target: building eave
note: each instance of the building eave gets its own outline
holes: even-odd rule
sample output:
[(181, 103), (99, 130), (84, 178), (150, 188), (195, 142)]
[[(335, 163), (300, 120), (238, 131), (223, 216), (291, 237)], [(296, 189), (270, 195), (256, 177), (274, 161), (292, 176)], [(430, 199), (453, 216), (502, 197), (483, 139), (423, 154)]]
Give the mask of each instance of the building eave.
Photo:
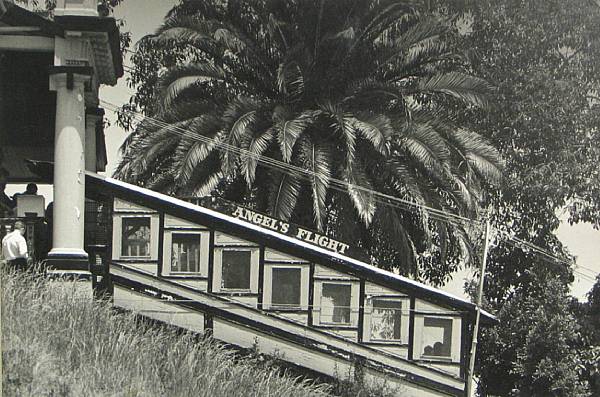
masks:
[(122, 77), (124, 72), (120, 47), (120, 43), (119, 30), (115, 19), (111, 17), (103, 17), (75, 16), (68, 15), (64, 16), (55, 16), (55, 21), (66, 31), (75, 31), (80, 32), (88, 38), (92, 47), (97, 68), (98, 80), (101, 84), (115, 85), (118, 78)]
[(1, 22), (9, 26), (19, 26), (40, 28), (38, 29), (40, 30), (27, 32), (27, 35), (39, 35), (47, 37), (64, 37), (65, 32), (62, 26), (33, 12), (27, 10), (12, 3), (3, 2), (3, 8), (0, 8), (0, 22)]

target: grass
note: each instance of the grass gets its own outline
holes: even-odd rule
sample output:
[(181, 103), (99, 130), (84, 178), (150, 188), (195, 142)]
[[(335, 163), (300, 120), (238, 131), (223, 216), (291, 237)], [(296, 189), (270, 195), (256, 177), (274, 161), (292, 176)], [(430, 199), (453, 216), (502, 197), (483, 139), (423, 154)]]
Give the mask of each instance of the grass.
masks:
[(323, 396), (329, 393), (331, 387), (283, 374), (276, 368), (268, 368), (258, 359), (244, 358), (208, 339), (203, 339), (142, 321), (130, 314), (114, 312), (107, 302), (93, 301), (85, 297), (73, 282), (51, 282), (32, 273), (20, 273), (2, 272), (2, 327), (3, 395), (9, 396), (218, 396)]
[(117, 396), (122, 397), (167, 396), (323, 396), (331, 395), (352, 396), (386, 396), (396, 394), (381, 386), (375, 387), (344, 381), (327, 384), (310, 380), (277, 364), (277, 360), (254, 354), (242, 356), (212, 340), (146, 321), (128, 313), (116, 312), (107, 301), (90, 300), (74, 282), (51, 281), (33, 272), (17, 273), (1, 270), (0, 274), (2, 298), (2, 390), (4, 396)]

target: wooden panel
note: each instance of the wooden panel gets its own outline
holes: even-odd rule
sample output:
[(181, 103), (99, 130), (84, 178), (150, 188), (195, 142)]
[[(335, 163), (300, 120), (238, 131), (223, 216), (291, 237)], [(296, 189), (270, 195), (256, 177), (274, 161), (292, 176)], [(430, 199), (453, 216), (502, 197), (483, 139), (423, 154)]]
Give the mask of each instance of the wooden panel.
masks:
[(286, 360), (298, 365), (309, 368), (318, 372), (333, 376), (345, 375), (350, 374), (351, 379), (353, 376), (353, 368), (350, 362), (340, 359), (332, 355), (311, 351), (295, 344), (254, 330), (251, 330), (239, 325), (222, 319), (214, 319), (213, 326), (213, 336), (219, 340), (246, 348), (257, 347), (260, 352), (268, 354), (275, 354)]
[(153, 213), (157, 212), (149, 208), (145, 207), (117, 198), (115, 198), (114, 203), (114, 212), (134, 212)]
[(255, 308), (257, 307), (258, 300), (258, 296), (228, 296), (228, 299), (243, 303), (244, 305)]
[(133, 268), (141, 270), (153, 275), (157, 275), (157, 264), (155, 263), (131, 263), (126, 265), (129, 266)]
[[(379, 379), (387, 378), (391, 382), (399, 381), (409, 389), (426, 390), (421, 394), (410, 393), (404, 395), (424, 396), (459, 395), (464, 388), (464, 381), (458, 378), (394, 356), (383, 353), (379, 350), (345, 340), (330, 333), (326, 333), (274, 316), (266, 316), (255, 310), (235, 305), (227, 305), (221, 300), (210, 295), (192, 291), (179, 286), (116, 266), (110, 269), (117, 279), (126, 279), (130, 282), (144, 285), (148, 288), (159, 288), (163, 295), (173, 294), (183, 299), (190, 299), (201, 305), (217, 308), (220, 313), (218, 318), (214, 317), (213, 325), (229, 324), (230, 328), (227, 342), (246, 347), (253, 345), (256, 337), (262, 349), (263, 336), (297, 347), (310, 356), (312, 360), (301, 362), (291, 359), (300, 365), (307, 363), (307, 367), (322, 372), (319, 366), (324, 365), (324, 359), (344, 360), (338, 356), (334, 356), (336, 351), (353, 353), (382, 366), (382, 370), (369, 369), (370, 373)], [(445, 391), (445, 393), (438, 393), (407, 382), (400, 378), (386, 377), (383, 371), (387, 371), (386, 366), (421, 378), (423, 383)], [(282, 352), (288, 352), (287, 347), (268, 345)], [(297, 342), (286, 342), (286, 337)], [(330, 352), (317, 351), (317, 349), (325, 349)], [(337, 374), (342, 372), (338, 369)]]
[[(381, 374), (374, 370), (366, 367), (363, 371), (365, 382), (368, 384), (380, 385), (384, 382), (387, 390), (388, 389), (394, 390), (398, 396), (407, 397), (447, 397), (453, 394), (449, 394), (432, 390), (413, 383), (410, 383), (398, 378), (389, 376), (384, 378)], [(460, 395), (465, 395), (461, 393)]]
[(142, 315), (196, 332), (200, 333), (204, 333), (204, 314), (199, 312), (186, 310), (159, 300), (143, 295), (122, 287), (116, 286), (115, 285), (113, 299), (114, 306), (129, 310)]
[(168, 214), (165, 214), (165, 220), (164, 227), (167, 228), (175, 229), (179, 228), (194, 229), (208, 230), (209, 229), (205, 226), (198, 224), (179, 218), (172, 216)]
[(183, 279), (171, 279), (171, 281), (174, 281), (187, 286), (197, 289), (201, 291), (207, 291), (208, 285), (208, 280), (203, 280)]
[(258, 244), (249, 241), (233, 236), (223, 233), (217, 231), (215, 234), (215, 245), (219, 245), (224, 246), (228, 245), (239, 246), (239, 245), (246, 246), (253, 246), (257, 247)]
[(265, 261), (278, 262), (299, 262), (308, 263), (307, 261), (301, 258), (296, 257), (289, 255), (283, 253), (266, 247), (265, 252)]
[(456, 309), (444, 307), (439, 306), (425, 301), (420, 299), (415, 299), (415, 309), (418, 313), (420, 311), (427, 312), (445, 314), (452, 314), (452, 312), (456, 312), (457, 315), (460, 314)]
[(375, 348), (403, 358), (407, 358), (408, 356), (408, 346), (395, 346), (391, 345), (373, 344), (369, 344), (368, 342), (368, 345)]
[(281, 317), (286, 318), (299, 323), (303, 324), (307, 324), (308, 322), (308, 315), (307, 313), (285, 312), (275, 312), (276, 315)]
[(460, 376), (460, 367), (458, 364), (454, 363), (450, 364), (438, 363), (428, 363), (429, 366), (436, 368), (445, 372), (447, 372), (457, 376)]
[(319, 264), (315, 264), (315, 270), (314, 277), (317, 278), (321, 277), (324, 278), (340, 278), (352, 280), (358, 280), (358, 278), (345, 273), (339, 272)]
[(365, 295), (397, 295), (395, 296), (402, 295), (407, 295), (395, 290), (391, 289), (380, 285), (369, 282), (365, 282)]
[(358, 334), (357, 330), (349, 329), (335, 329), (333, 330), (326, 330), (326, 331), (353, 341), (356, 342), (357, 340)]

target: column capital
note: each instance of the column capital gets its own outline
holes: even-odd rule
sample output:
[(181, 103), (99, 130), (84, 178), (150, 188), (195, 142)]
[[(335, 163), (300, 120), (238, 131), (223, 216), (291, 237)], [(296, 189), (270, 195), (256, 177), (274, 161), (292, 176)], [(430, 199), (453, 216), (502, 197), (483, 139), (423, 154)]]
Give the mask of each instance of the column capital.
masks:
[(88, 66), (49, 66), (50, 84), (50, 90), (56, 91), (59, 87), (64, 86), (69, 90), (72, 90), (75, 86), (75, 84), (82, 85), (86, 82), (91, 80), (94, 72), (92, 67)]

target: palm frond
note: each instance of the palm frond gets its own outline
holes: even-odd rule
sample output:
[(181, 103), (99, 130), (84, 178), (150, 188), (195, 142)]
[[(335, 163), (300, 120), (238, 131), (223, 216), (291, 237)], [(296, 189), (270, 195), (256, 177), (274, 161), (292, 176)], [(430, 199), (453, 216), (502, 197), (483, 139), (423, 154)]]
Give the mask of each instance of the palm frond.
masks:
[(249, 188), (253, 185), (255, 178), (258, 160), (268, 148), (275, 135), (275, 133), (271, 127), (257, 136), (251, 137), (248, 142), (244, 144), (247, 153), (244, 153), (241, 157), (241, 165), (242, 173), (244, 174), (246, 182)]
[(166, 108), (170, 106), (184, 90), (191, 88), (207, 81), (222, 80), (225, 78), (225, 73), (221, 68), (211, 63), (194, 63), (190, 64), (177, 66), (167, 70), (160, 78), (158, 84), (162, 108)]
[(346, 94), (345, 102), (360, 100), (366, 103), (373, 100), (389, 102), (393, 101), (404, 102), (404, 97), (406, 92), (394, 84), (376, 79), (372, 77), (368, 77), (354, 81), (349, 84), (345, 94)]
[(346, 166), (351, 167), (355, 156), (356, 148), (356, 136), (353, 125), (352, 116), (350, 113), (345, 113), (340, 104), (335, 104), (329, 101), (325, 101), (319, 106), (323, 114), (327, 116), (332, 120), (331, 127), (338, 132), (339, 136), (343, 138), (346, 148), (345, 152), (346, 156)]
[(502, 178), (502, 170), (504, 166), (504, 162), (499, 152), (480, 135), (468, 130), (460, 128), (454, 128), (449, 133), (450, 138), (462, 149), (469, 164), (484, 180), (493, 185), (498, 185)]
[(416, 88), (417, 92), (426, 93), (441, 93), (453, 96), (473, 105), (482, 108), (487, 107), (489, 102), (487, 97), (492, 93), (493, 88), (489, 83), (482, 79), (472, 76), (457, 72), (443, 73), (437, 74), (429, 78), (422, 79), (417, 83)]
[(434, 176), (440, 177), (449, 168), (450, 151), (444, 140), (430, 124), (422, 123), (412, 123), (406, 128), (406, 133), (401, 144), (406, 153), (410, 156), (425, 170)]
[(313, 123), (320, 113), (320, 111), (313, 110), (309, 110), (303, 112), (294, 119), (281, 121), (276, 125), (277, 135), (283, 159), (286, 162), (290, 162), (292, 154), (293, 148), (297, 140), (310, 124)]
[(427, 203), (421, 187), (420, 178), (416, 175), (416, 171), (411, 169), (407, 163), (401, 161), (397, 158), (389, 158), (385, 163), (385, 168), (392, 178), (392, 182), (391, 184), (397, 192), (402, 194), (413, 200), (415, 202), (421, 204), (425, 204)]
[(362, 137), (372, 144), (375, 149), (384, 156), (387, 156), (389, 152), (389, 142), (390, 138), (393, 134), (393, 128), (389, 118), (380, 114), (369, 116), (365, 115), (363, 116), (351, 117), (349, 120), (350, 123), (358, 133)]
[(223, 139), (223, 133), (219, 131), (219, 123), (215, 118), (207, 116), (200, 117), (193, 127), (193, 133), (182, 138), (176, 152), (177, 171), (176, 180), (182, 186), (188, 184), (196, 168), (200, 166), (221, 142)]
[(209, 177), (205, 180), (203, 184), (198, 185), (198, 186), (193, 192), (194, 197), (202, 197), (210, 195), (215, 189), (223, 179), (223, 174), (219, 171), (209, 176)]
[(269, 195), (270, 211), (271, 215), (277, 218), (285, 220), (289, 220), (296, 205), (301, 186), (300, 180), (294, 173), (278, 172), (280, 171), (274, 173), (275, 179)]
[(202, 50), (209, 54), (214, 55), (218, 55), (217, 43), (214, 38), (212, 33), (214, 28), (213, 24), (208, 21), (200, 20), (196, 17), (190, 16), (180, 16), (175, 20), (166, 22), (159, 28), (154, 36), (148, 36), (148, 38), (160, 45), (169, 45), (175, 43), (188, 45), (193, 48)]
[(372, 185), (365, 172), (364, 167), (358, 158), (355, 159), (352, 167), (346, 167), (344, 174), (345, 179), (348, 184), (347, 188), (349, 196), (365, 226), (367, 227), (371, 224), (376, 208), (374, 195), (371, 191), (372, 189)]
[(231, 148), (239, 147), (242, 138), (246, 133), (250, 125), (256, 121), (258, 104), (255, 100), (239, 97), (231, 102), (223, 114), (222, 118), (224, 126), (227, 132), (226, 143), (230, 146), (222, 154), (222, 169), (223, 175), (230, 175), (234, 169), (239, 157)]
[(429, 73), (429, 68), (432, 64), (453, 61), (460, 57), (448, 50), (446, 42), (435, 40), (428, 40), (420, 44), (409, 49), (399, 62), (393, 64), (391, 68), (385, 71), (383, 77), (387, 82), (397, 82), (414, 77), (424, 76)]
[(310, 171), (310, 183), (313, 199), (313, 212), (315, 224), (318, 230), (322, 230), (325, 212), (325, 203), (331, 175), (330, 167), (332, 162), (331, 150), (327, 144), (313, 141), (305, 136), (303, 136), (299, 143), (299, 155), (306, 168)]
[(380, 51), (382, 54), (376, 62), (379, 68), (387, 66), (401, 56), (405, 57), (410, 51), (423, 46), (426, 47), (434, 43), (440, 43), (439, 37), (448, 31), (448, 28), (441, 23), (437, 18), (430, 18), (419, 21), (410, 27), (402, 34), (390, 45), (384, 45), (385, 50)]
[(305, 79), (302, 67), (299, 63), (294, 60), (290, 61), (285, 61), (279, 65), (277, 72), (277, 85), (280, 92), (288, 97), (289, 101), (296, 101), (300, 100), (304, 92), (305, 86)]
[(380, 224), (382, 232), (387, 236), (387, 240), (394, 246), (400, 255), (400, 261), (404, 264), (408, 264), (410, 269), (414, 269), (415, 273), (417, 269), (417, 263), (416, 261), (417, 253), (409, 233), (404, 225), (405, 220), (400, 215), (397, 209), (387, 206), (378, 206), (375, 216), (375, 220)]

